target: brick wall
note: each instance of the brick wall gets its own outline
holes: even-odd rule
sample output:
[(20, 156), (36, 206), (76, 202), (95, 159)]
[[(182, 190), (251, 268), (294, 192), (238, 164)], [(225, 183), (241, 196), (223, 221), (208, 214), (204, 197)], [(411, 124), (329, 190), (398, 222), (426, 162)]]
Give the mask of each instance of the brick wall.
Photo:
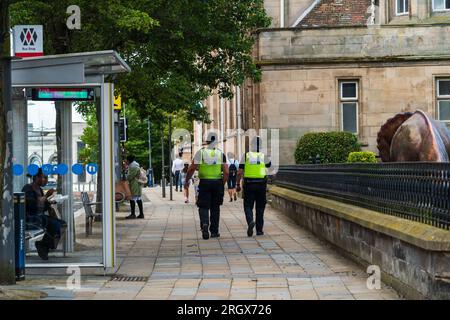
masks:
[(324, 0), (316, 6), (306, 18), (301, 21), (299, 27), (304, 26), (327, 26), (366, 25), (369, 15), (367, 12), (371, 2), (370, 0)]

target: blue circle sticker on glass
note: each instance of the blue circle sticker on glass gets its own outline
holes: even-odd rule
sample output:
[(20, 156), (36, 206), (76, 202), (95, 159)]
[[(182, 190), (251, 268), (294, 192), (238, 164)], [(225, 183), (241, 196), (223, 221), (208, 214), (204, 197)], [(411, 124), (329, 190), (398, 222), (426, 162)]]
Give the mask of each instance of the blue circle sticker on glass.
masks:
[(32, 176), (36, 175), (37, 174), (39, 170), (39, 166), (35, 164), (30, 164), (27, 168), (28, 174)]
[(53, 165), (49, 164), (46, 164), (42, 166), (42, 171), (44, 174), (45, 175), (50, 175), (54, 173), (54, 170)]
[(86, 165), (86, 172), (90, 174), (91, 175), (95, 175), (98, 171), (98, 165), (94, 163), (90, 163)]
[(19, 164), (15, 164), (13, 167), (13, 175), (18, 176), (19, 176), (23, 175), (24, 171), (24, 167), (23, 166)]
[(76, 175), (82, 175), (84, 170), (83, 165), (81, 163), (77, 163), (72, 166), (72, 172)]
[(58, 165), (57, 165), (56, 169), (56, 173), (59, 175), (66, 175), (68, 171), (68, 166), (65, 164), (60, 164)]

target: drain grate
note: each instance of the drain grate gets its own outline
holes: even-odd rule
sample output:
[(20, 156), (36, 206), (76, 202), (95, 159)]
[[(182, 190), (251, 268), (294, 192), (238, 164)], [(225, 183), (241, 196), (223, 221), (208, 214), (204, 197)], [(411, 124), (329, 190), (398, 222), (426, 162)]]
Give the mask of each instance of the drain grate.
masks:
[(149, 278), (150, 277), (140, 276), (130, 276), (120, 275), (116, 275), (111, 278), (111, 281), (126, 282), (147, 282)]

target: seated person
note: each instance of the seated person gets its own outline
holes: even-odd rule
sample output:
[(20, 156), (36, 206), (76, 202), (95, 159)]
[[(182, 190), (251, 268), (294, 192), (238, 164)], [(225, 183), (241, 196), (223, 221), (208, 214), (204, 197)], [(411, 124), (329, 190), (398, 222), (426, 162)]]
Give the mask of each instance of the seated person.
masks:
[(46, 185), (48, 181), (48, 177), (39, 169), (38, 173), (34, 176), (32, 176), (33, 182), (24, 186), (22, 190), (25, 194), (26, 208), (26, 220), (28, 225), (34, 225), (38, 227), (43, 228), (46, 232), (42, 240), (35, 242), (36, 247), (39, 257), (44, 260), (48, 260), (48, 254), (50, 249), (56, 249), (62, 232), (61, 231), (62, 227), (66, 225), (66, 223), (54, 216), (44, 215), (51, 211), (51, 204), (48, 199), (54, 194), (55, 190), (53, 189), (48, 190), (46, 194), (43, 193), (42, 187)]

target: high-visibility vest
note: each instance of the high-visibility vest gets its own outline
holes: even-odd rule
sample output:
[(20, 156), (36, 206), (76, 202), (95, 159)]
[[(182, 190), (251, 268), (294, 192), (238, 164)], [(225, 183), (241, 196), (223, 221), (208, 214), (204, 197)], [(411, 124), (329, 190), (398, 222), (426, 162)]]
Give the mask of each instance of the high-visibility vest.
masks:
[(211, 180), (222, 179), (222, 162), (223, 156), (221, 150), (211, 149), (201, 149), (201, 158), (199, 166), (199, 178), (202, 179)]
[(262, 179), (266, 177), (267, 173), (267, 172), (264, 160), (264, 154), (259, 152), (248, 152), (246, 155), (245, 163), (244, 178), (249, 178)]

